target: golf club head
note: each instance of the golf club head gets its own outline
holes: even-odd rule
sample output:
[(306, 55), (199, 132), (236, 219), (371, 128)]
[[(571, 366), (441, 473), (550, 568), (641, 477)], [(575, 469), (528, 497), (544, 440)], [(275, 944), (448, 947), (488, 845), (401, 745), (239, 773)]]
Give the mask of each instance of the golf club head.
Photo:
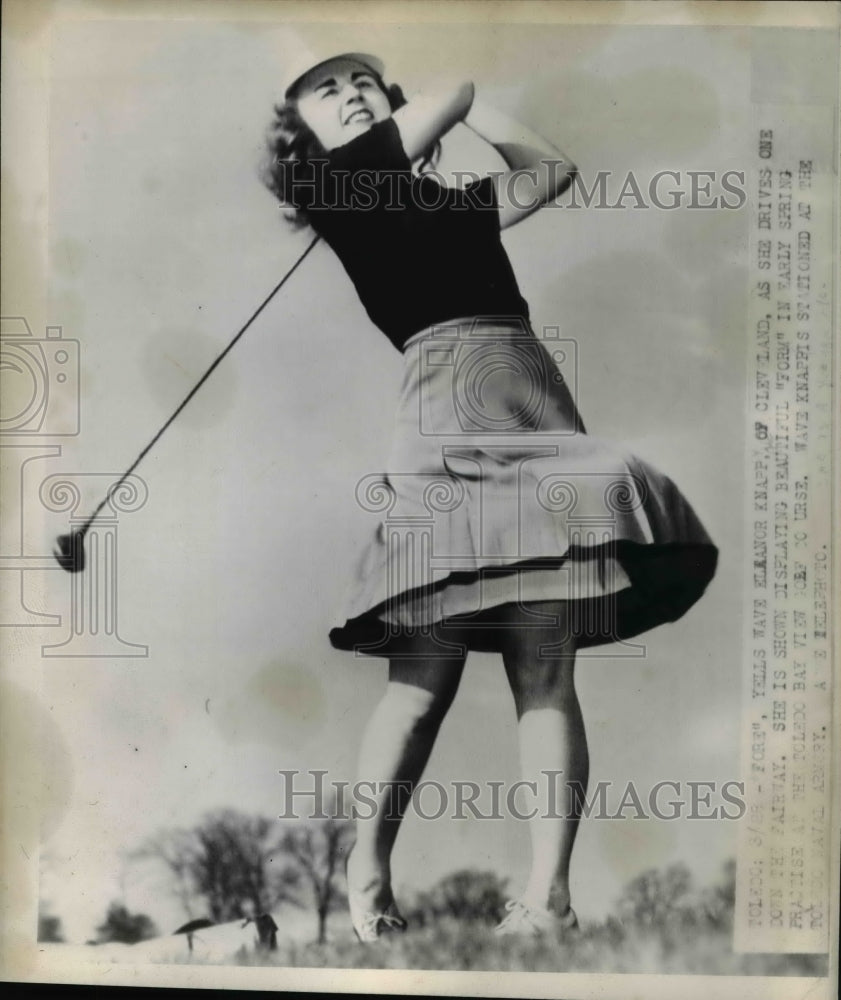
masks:
[(83, 571), (85, 567), (84, 532), (80, 531), (75, 531), (68, 534), (58, 536), (53, 554), (60, 566), (68, 572), (75, 573)]

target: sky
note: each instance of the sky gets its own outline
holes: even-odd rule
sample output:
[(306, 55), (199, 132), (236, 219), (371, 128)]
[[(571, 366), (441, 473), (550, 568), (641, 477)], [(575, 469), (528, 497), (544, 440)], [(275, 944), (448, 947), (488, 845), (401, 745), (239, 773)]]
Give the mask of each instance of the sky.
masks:
[[(333, 650), (328, 643), (352, 561), (373, 525), (354, 500), (353, 485), (385, 462), (401, 367), (401, 357), (369, 321), (337, 259), (320, 244), (137, 470), (149, 492), (142, 508), (120, 516), (117, 574), (119, 636), (148, 648), (148, 656), (40, 659), (40, 718), (44, 752), (42, 897), (72, 940), (85, 940), (116, 897), (170, 930), (184, 919), (159, 876), (125, 857), (158, 829), (188, 826), (218, 806), (271, 815), (282, 809), (281, 769), (326, 770), (332, 780), (351, 780), (363, 724), (385, 687), (386, 663)], [(56, 26), (52, 45), (49, 150), (49, 320), (80, 344), (81, 434), (31, 474), (83, 472), (81, 512), (93, 509), (110, 474), (122, 471), (306, 245), (307, 236), (290, 232), (256, 174), (282, 62), (303, 35), (314, 48), (373, 50), (408, 94), (441, 74), (474, 79), (478, 94), (544, 134), (574, 159), (585, 179), (603, 170), (647, 180), (661, 170), (746, 170), (751, 156), (751, 29), (573, 27), (483, 24), (434, 26), (87, 21)], [(747, 210), (587, 210), (554, 206), (503, 236), (536, 330), (557, 325), (578, 352), (578, 405), (589, 431), (640, 455), (677, 481), (721, 551), (719, 571), (702, 600), (680, 622), (654, 630), (637, 650), (601, 647), (581, 656), (576, 678), (590, 744), (590, 780), (649, 788), (660, 780), (726, 782), (740, 777), (742, 514)], [(648, 867), (686, 862), (701, 882), (713, 880), (737, 844), (734, 822), (587, 821), (581, 826), (572, 867), (574, 905), (583, 919), (603, 918), (626, 881)], [(514, 708), (498, 658), (473, 653), (425, 776), (436, 780), (513, 781), (518, 777)], [(528, 872), (528, 833), (517, 821), (428, 821), (408, 818), (394, 857), (395, 887), (420, 888), (457, 867), (490, 868), (522, 887)], [(68, 616), (71, 579), (57, 571), (28, 582), (30, 604)], [(499, 165), (482, 145), (457, 128), (445, 143), (443, 168)], [(38, 553), (67, 526), (66, 514), (35, 511), (24, 517), (24, 550)], [(41, 645), (61, 641), (65, 628), (26, 630), (21, 651), (37, 661)]]

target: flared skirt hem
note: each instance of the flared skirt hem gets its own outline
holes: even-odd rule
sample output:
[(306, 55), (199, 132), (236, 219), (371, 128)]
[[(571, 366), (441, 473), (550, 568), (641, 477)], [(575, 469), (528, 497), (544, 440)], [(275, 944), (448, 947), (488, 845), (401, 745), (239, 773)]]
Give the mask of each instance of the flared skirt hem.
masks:
[[(330, 642), (335, 648), (372, 656), (397, 656), (410, 651), (418, 634), (434, 635), (442, 644), (443, 656), (452, 642), (447, 629), (458, 630), (459, 646), (482, 652), (501, 652), (502, 635), (496, 612), (504, 605), (518, 605), (523, 611), (526, 628), (530, 607), (541, 602), (565, 602), (565, 627), (574, 638), (577, 649), (623, 641), (682, 617), (703, 594), (716, 569), (718, 552), (712, 543), (671, 543), (652, 545), (620, 540), (611, 544), (612, 551), (571, 550), (565, 559), (532, 559), (503, 567), (495, 567), (470, 573), (453, 573), (440, 581), (396, 596), (346, 621), (344, 625), (330, 630)], [(588, 597), (571, 596), (569, 582), (573, 577), (604, 578), (604, 572), (593, 567), (614, 558), (629, 582), (618, 589), (591, 588)], [(445, 613), (454, 604), (443, 596), (462, 586), (486, 599), (469, 609)]]

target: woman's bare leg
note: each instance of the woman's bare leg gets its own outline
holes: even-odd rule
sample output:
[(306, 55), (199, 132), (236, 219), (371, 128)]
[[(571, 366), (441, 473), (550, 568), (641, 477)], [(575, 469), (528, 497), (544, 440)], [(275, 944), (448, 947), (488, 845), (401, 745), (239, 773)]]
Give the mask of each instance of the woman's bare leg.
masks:
[[(589, 760), (583, 718), (574, 686), (575, 638), (568, 634), (565, 602), (542, 602), (528, 606), (543, 614), (551, 614), (558, 622), (553, 625), (526, 625), (527, 618), (520, 607), (507, 606), (498, 610), (510, 626), (506, 631), (503, 659), (515, 702), (518, 719), (522, 778), (537, 785), (536, 816), (528, 821), (532, 850), (532, 867), (526, 888), (520, 899), (529, 906), (549, 909), (562, 916), (570, 907), (569, 871), (570, 860), (580, 817), (579, 798), (567, 794), (568, 781), (586, 790), (588, 778)], [(557, 779), (545, 776), (544, 771), (562, 771)], [(549, 790), (549, 781), (555, 781), (554, 802)]]
[[(442, 658), (441, 647), (428, 637), (414, 642), (414, 656), (390, 659), (387, 690), (368, 721), (361, 744), (357, 775), (360, 782), (388, 783), (391, 787), (374, 793), (364, 784), (361, 791), (375, 800), (376, 807), (371, 818), (358, 818), (356, 823), (357, 839), (348, 863), (348, 885), (369, 899), (373, 907), (384, 908), (392, 901), (390, 859), (402, 818), (414, 787), (420, 778), (429, 758), (442, 721), (454, 698), (467, 656)], [(368, 806), (360, 804), (360, 812), (370, 813)]]

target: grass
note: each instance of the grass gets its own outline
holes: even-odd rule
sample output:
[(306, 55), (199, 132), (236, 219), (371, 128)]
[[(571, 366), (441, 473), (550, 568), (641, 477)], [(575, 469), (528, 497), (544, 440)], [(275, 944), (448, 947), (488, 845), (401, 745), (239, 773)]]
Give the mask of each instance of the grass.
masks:
[(355, 940), (335, 940), (323, 945), (279, 942), (278, 950), (269, 954), (240, 953), (232, 959), (242, 965), (269, 965), (281, 967), (441, 970), (453, 971), (511, 971), (688, 974), (827, 976), (826, 956), (737, 954), (732, 951), (730, 929), (664, 927), (653, 929), (623, 926), (616, 921), (586, 926), (575, 936), (558, 939), (523, 940), (495, 937), (489, 925), (444, 918), (432, 925), (384, 938), (373, 944), (361, 945)]

